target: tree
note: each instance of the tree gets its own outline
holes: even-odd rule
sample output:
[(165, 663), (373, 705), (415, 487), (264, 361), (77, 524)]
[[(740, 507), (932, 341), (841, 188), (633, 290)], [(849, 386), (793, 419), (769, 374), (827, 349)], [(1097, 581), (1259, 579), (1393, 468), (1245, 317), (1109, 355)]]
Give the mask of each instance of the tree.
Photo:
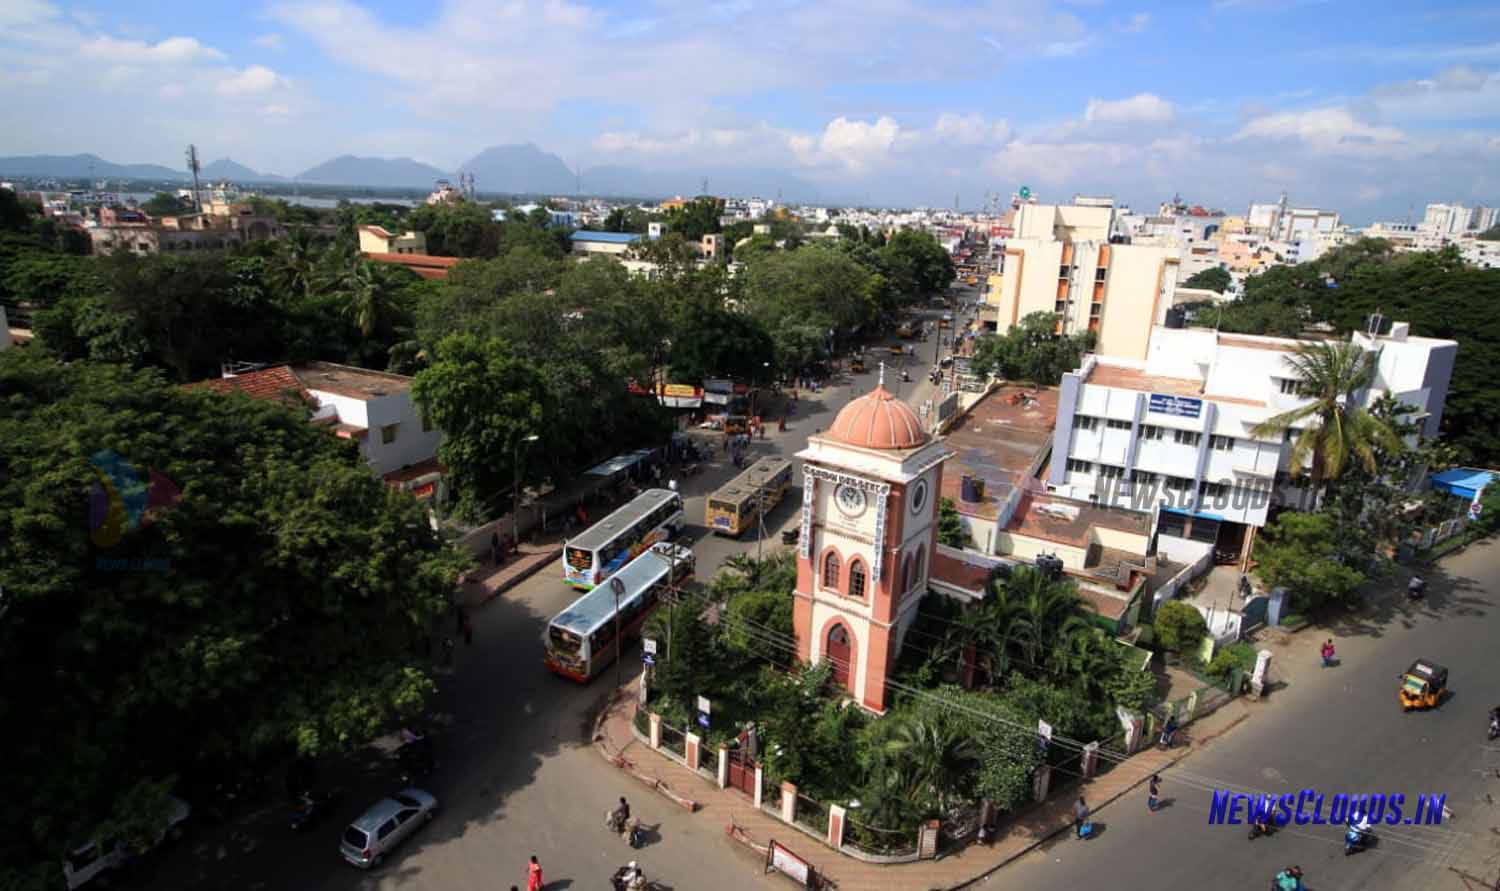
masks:
[(158, 191), (154, 196), (140, 205), (140, 210), (152, 217), (173, 216), (194, 211), (191, 203), (187, 202), (173, 194)]
[(944, 291), (952, 282), (957, 272), (950, 256), (933, 235), (927, 232), (913, 229), (901, 229), (893, 234), (885, 246), (879, 250), (883, 263), (882, 271), (901, 295), (909, 302), (918, 299), (923, 295)]
[(1286, 588), (1297, 611), (1304, 612), (1327, 602), (1342, 599), (1354, 591), (1365, 580), (1362, 572), (1339, 561), (1339, 549), (1332, 518), (1321, 512), (1283, 511), (1265, 528), (1263, 538), (1257, 545), (1258, 573), (1268, 586)]
[(957, 510), (955, 502), (950, 498), (941, 498), (939, 502), (939, 520), (938, 541), (945, 546), (962, 549), (972, 546), (972, 538), (964, 528), (962, 519)]
[(690, 242), (699, 242), (704, 235), (721, 232), (720, 218), (723, 213), (724, 203), (722, 199), (704, 195), (696, 197), (681, 207), (675, 207), (668, 211), (665, 218), (669, 230)]
[(886, 742), (886, 752), (895, 757), (899, 765), (896, 775), (901, 777), (900, 784), (910, 793), (927, 797), (934, 802), (941, 813), (947, 813), (956, 795), (972, 783), (972, 774), (982, 761), (979, 743), (957, 722), (943, 719), (928, 713), (907, 717), (897, 726), (893, 738)]
[(1012, 326), (1004, 335), (987, 335), (979, 340), (971, 366), (975, 373), (982, 376), (993, 375), (1009, 380), (1026, 380), (1040, 387), (1058, 385), (1063, 374), (1079, 368), (1084, 354), (1093, 348), (1094, 332), (1071, 335), (1056, 334), (1059, 317), (1054, 313), (1034, 312), (1024, 317), (1019, 325)]
[(263, 780), (267, 759), (355, 750), (400, 716), (416, 712), (434, 687), (412, 656), (412, 643), (443, 610), (465, 560), (439, 539), (418, 503), (372, 476), (349, 443), (307, 423), (304, 415), (279, 404), (174, 387), (159, 373), (94, 362), (63, 363), (29, 348), (0, 356), (0, 467), (0, 588), (6, 593), (0, 647), (7, 731), (0, 740), (11, 805), (0, 808), (0, 886), (12, 887), (20, 871), (34, 869), (56, 888), (62, 855), (79, 840), (122, 829), (126, 838), (148, 838), (160, 829), (162, 793), (169, 787), (188, 798), (247, 769)]
[(471, 518), (482, 518), (486, 504), (497, 495), (509, 495), (515, 468), (515, 448), (526, 435), (546, 436), (549, 399), (546, 384), (534, 368), (518, 358), (500, 340), (468, 334), (454, 334), (437, 344), (431, 365), (417, 374), (410, 388), (424, 419), (445, 433), (438, 457), (449, 470), (449, 478), (458, 496), (457, 512)]
[(1165, 650), (1185, 654), (1194, 654), (1208, 630), (1202, 614), (1192, 605), (1184, 601), (1172, 600), (1165, 603), (1157, 610), (1153, 623), (1157, 641)]
[[(490, 212), (480, 205), (464, 201), (426, 204), (412, 211), (407, 222), (412, 229), (425, 234), (428, 253), (433, 255), (469, 258), (490, 258), (499, 254), (502, 237), (502, 226), (494, 221)], [(507, 234), (518, 227), (530, 229), (537, 228), (525, 223), (508, 223), (506, 229)]]
[(1292, 474), (1300, 477), (1309, 458), (1314, 487), (1341, 476), (1349, 459), (1358, 459), (1370, 473), (1376, 472), (1376, 448), (1395, 454), (1403, 447), (1388, 424), (1359, 405), (1359, 398), (1374, 380), (1376, 354), (1351, 343), (1317, 343), (1301, 345), (1285, 360), (1298, 380), (1299, 392), (1310, 400), (1306, 405), (1273, 416), (1252, 429), (1252, 435), (1263, 438), (1283, 436), (1298, 423), (1309, 424), (1294, 435), (1290, 457)]
[(744, 301), (749, 312), (773, 331), (787, 318), (821, 329), (852, 329), (875, 320), (876, 308), (873, 277), (865, 268), (837, 249), (821, 246), (811, 246), (797, 251), (772, 253), (754, 258), (744, 269)]
[(1211, 290), (1221, 294), (1228, 290), (1232, 282), (1232, 278), (1228, 270), (1218, 267), (1214, 267), (1197, 272), (1182, 283), (1182, 287), (1189, 288)]
[(606, 217), (601, 231), (609, 232), (646, 234), (650, 224), (653, 220), (652, 215), (638, 207), (632, 206), (614, 207)]

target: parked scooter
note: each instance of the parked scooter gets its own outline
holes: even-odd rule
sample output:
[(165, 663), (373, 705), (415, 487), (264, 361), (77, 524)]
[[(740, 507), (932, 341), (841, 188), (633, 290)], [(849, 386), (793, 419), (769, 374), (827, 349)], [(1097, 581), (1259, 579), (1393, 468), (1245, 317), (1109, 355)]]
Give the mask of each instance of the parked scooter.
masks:
[(300, 795), (289, 820), (289, 826), (294, 831), (300, 831), (318, 820), (336, 799), (338, 792), (334, 791), (321, 796), (315, 795), (311, 792), (304, 792)]

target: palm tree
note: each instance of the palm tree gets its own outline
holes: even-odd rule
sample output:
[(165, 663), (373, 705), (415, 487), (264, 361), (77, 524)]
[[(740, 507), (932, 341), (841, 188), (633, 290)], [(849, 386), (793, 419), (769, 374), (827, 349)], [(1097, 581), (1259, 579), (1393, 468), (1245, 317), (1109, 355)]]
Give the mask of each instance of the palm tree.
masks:
[(1376, 448), (1395, 455), (1404, 447), (1389, 425), (1359, 405), (1358, 397), (1374, 380), (1377, 354), (1352, 343), (1318, 343), (1300, 345), (1287, 360), (1300, 380), (1299, 393), (1310, 401), (1304, 405), (1272, 417), (1251, 429), (1254, 436), (1264, 438), (1282, 436), (1300, 422), (1308, 422), (1293, 441), (1290, 458), (1293, 476), (1299, 476), (1310, 457), (1313, 485), (1340, 478), (1350, 458), (1357, 458), (1371, 474), (1377, 473)]
[(1035, 567), (1023, 567), (1015, 571), (1002, 587), (1015, 604), (1016, 614), (1011, 623), (1010, 634), (1019, 646), (1021, 660), (1034, 669), (1044, 671), (1054, 643), (1070, 632), (1088, 626), (1089, 613), (1074, 584), (1066, 579), (1052, 580)]
[(289, 230), (286, 237), (278, 242), (275, 256), (274, 279), (289, 295), (300, 298), (308, 296), (313, 291), (315, 275), (315, 253), (313, 233), (306, 227), (296, 227)]
[(886, 751), (897, 758), (902, 783), (909, 791), (930, 796), (945, 813), (951, 798), (961, 789), (964, 782), (980, 764), (980, 750), (976, 741), (951, 722), (918, 717), (899, 724), (885, 746)]
[(389, 330), (402, 313), (396, 298), (396, 293), (384, 269), (372, 262), (360, 261), (340, 281), (338, 290), (345, 301), (344, 312), (354, 323), (362, 335), (368, 338), (378, 331)]

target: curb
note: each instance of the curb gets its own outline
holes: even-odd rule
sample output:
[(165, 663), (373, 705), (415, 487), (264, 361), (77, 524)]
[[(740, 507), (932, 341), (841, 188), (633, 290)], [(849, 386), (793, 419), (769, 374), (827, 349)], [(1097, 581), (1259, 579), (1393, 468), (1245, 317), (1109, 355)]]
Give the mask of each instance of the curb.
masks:
[(488, 603), (497, 597), (528, 579), (560, 557), (563, 552), (563, 547), (559, 546), (553, 550), (545, 553), (546, 559), (536, 561), (534, 565), (520, 572), (501, 583), (494, 589), (479, 599), (472, 605), (477, 607)]
[[(623, 752), (610, 754), (601, 729), (610, 716), (611, 710), (619, 696), (618, 690), (610, 698), (606, 706), (595, 720), (590, 739), (596, 750), (607, 762), (629, 774), (664, 797), (691, 813), (700, 809), (698, 802), (679, 795), (658, 778), (647, 775), (635, 768), (633, 763), (623, 757)], [(631, 726), (634, 735), (633, 722), (627, 721)]]
[[(931, 887), (930, 891), (960, 891), (981, 881), (1072, 828), (1071, 824), (1066, 824), (1036, 839), (1025, 847), (971, 878), (951, 885)], [(1090, 814), (1095, 813), (1147, 782), (1151, 774), (1147, 774), (1123, 788), (1091, 809)], [(1199, 739), (1199, 745), (1220, 737), (1250, 717), (1247, 713), (1232, 720), (1227, 726)], [(1193, 754), (1195, 750), (1187, 750), (1151, 772), (1153, 774), (1173, 767)]]

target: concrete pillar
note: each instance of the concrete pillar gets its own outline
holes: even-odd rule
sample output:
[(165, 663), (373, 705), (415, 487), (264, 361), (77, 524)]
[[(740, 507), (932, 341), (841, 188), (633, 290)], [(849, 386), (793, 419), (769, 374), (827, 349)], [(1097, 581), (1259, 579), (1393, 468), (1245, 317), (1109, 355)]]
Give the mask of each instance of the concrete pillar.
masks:
[(1263, 697), (1268, 680), (1268, 671), (1273, 653), (1268, 650), (1260, 650), (1257, 655), (1257, 661), (1251, 679), (1251, 686), (1254, 696), (1258, 699)]
[(785, 823), (793, 823), (796, 809), (797, 791), (797, 786), (789, 782), (782, 782), (781, 787), (782, 796), (781, 801), (781, 817)]
[(843, 806), (831, 805), (829, 811), (829, 818), (827, 830), (827, 843), (836, 850), (842, 849), (846, 815), (846, 810)]
[(1085, 745), (1083, 749), (1081, 763), (1081, 771), (1084, 778), (1091, 778), (1097, 771), (1099, 747), (1098, 741)]
[(763, 789), (764, 785), (762, 768), (757, 764), (754, 771), (753, 801), (754, 807), (758, 810), (762, 807), (763, 801)]
[(1135, 752), (1141, 732), (1141, 717), (1135, 713), (1123, 708), (1117, 707), (1116, 715), (1124, 731), (1124, 750), (1127, 754)]
[(653, 749), (661, 749), (661, 716), (655, 713), (649, 713), (649, 734), (650, 744)]
[(688, 768), (694, 771), (698, 770), (700, 764), (701, 754), (701, 739), (695, 734), (691, 733), (687, 733), (685, 737), (686, 741), (685, 754)]
[(717, 775), (717, 783), (720, 789), (726, 788), (728, 784), (729, 762), (727, 746), (721, 744), (718, 750)]
[(1185, 713), (1179, 718), (1179, 724), (1189, 722), (1195, 713), (1198, 699), (1198, 692), (1195, 690), (1188, 698), (1185, 709)]
[(1033, 790), (1034, 800), (1040, 802), (1045, 801), (1049, 790), (1051, 769), (1050, 765), (1043, 764), (1038, 767), (1035, 773), (1033, 783)]

